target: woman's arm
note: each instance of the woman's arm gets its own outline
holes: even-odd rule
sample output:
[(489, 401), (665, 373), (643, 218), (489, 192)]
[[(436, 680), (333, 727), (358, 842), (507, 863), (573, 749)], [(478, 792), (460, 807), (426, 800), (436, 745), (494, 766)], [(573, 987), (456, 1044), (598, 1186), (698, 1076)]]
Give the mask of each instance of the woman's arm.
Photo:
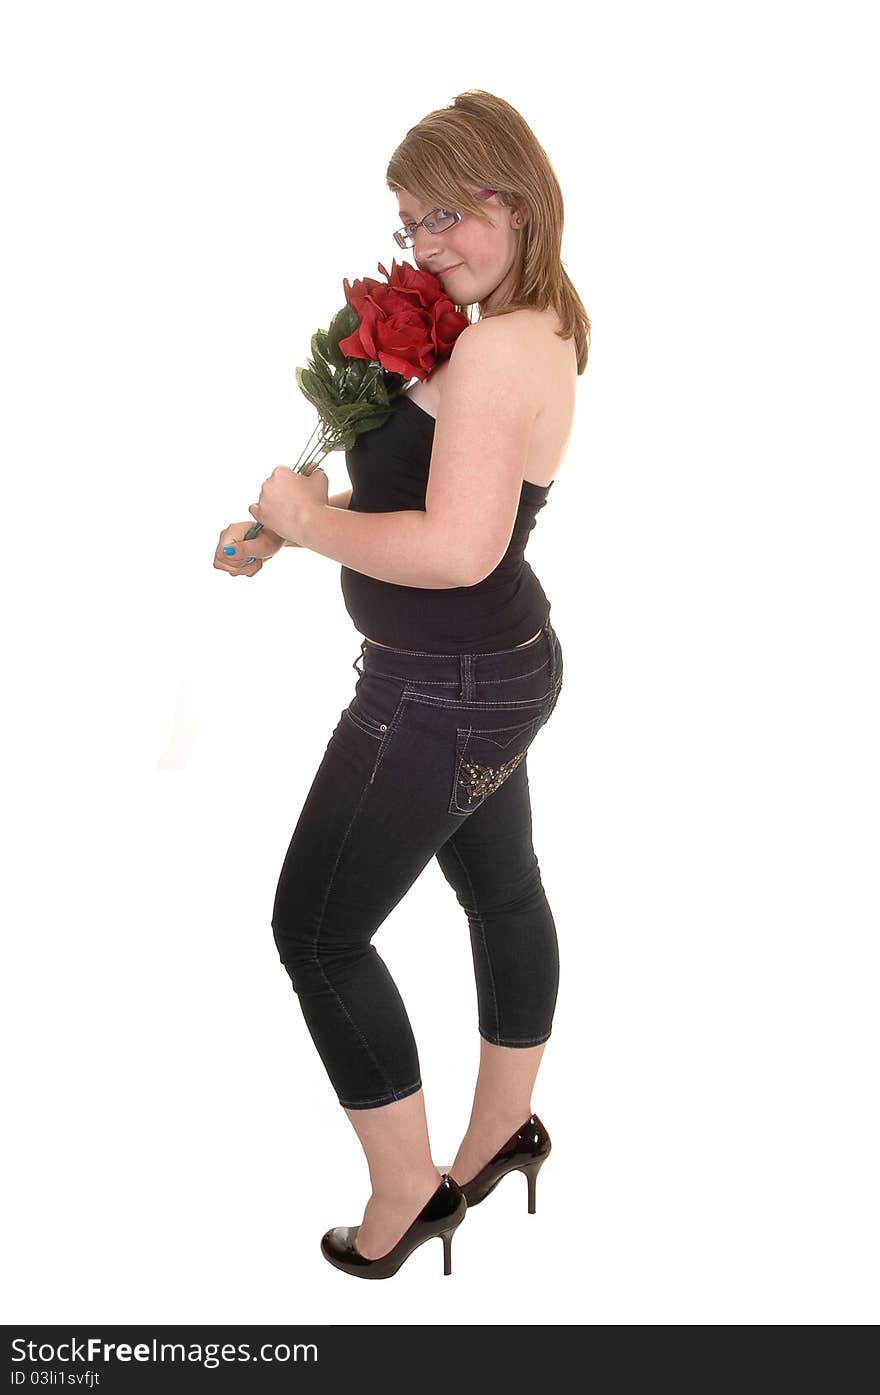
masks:
[(474, 586), (497, 566), (509, 544), (517, 513), (531, 437), (542, 398), (542, 374), (535, 367), (535, 354), (540, 348), (532, 331), (515, 313), (489, 318), (465, 329), (456, 339), (444, 380), (442, 409), (435, 427), (424, 509), (368, 513), (307, 504), (291, 534), (303, 546), (377, 580), (412, 587), (447, 589)]
[(446, 547), (444, 535), (424, 510), (410, 509), (379, 513), (355, 512), (323, 505), (309, 510), (301, 519), (299, 531), (300, 545), (365, 575), (394, 584), (432, 589), (449, 589), (471, 584), (456, 567), (459, 549)]
[[(338, 494), (329, 497), (327, 505), (329, 507), (341, 509), (348, 509), (352, 495), (353, 490), (351, 488)], [(300, 547), (301, 544), (288, 540), (284, 540), (284, 546), (291, 547)]]

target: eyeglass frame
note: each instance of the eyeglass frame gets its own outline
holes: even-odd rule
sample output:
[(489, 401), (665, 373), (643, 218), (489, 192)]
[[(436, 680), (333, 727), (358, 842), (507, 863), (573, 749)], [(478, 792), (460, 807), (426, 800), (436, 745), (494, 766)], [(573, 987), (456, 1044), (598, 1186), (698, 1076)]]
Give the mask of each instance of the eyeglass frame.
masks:
[[(427, 220), (440, 211), (440, 208), (434, 208), (419, 221), (410, 220), (399, 229), (395, 229), (394, 234), (395, 239), (400, 247), (407, 249), (414, 245), (416, 232)], [(444, 210), (452, 215), (453, 221), (448, 227), (441, 230), (443, 232), (447, 231), (464, 217), (460, 212), (450, 210)], [(485, 201), (499, 191), (486, 189), (481, 189), (477, 196), (481, 201)], [(410, 235), (405, 231), (410, 223), (415, 223), (414, 232)], [(403, 238), (412, 236), (412, 243), (407, 242)]]

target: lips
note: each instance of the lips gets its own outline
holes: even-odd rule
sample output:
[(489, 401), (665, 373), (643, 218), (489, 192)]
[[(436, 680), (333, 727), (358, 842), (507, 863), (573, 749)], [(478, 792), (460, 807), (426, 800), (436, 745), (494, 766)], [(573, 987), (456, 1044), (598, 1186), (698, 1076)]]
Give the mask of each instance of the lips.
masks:
[(441, 269), (435, 273), (437, 276), (441, 276), (457, 268), (462, 264), (454, 264), (448, 267)]

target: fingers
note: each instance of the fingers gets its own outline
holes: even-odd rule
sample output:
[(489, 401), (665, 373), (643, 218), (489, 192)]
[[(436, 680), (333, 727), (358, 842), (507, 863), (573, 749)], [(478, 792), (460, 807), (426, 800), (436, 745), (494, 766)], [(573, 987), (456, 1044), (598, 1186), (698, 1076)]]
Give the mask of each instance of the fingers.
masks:
[(262, 567), (264, 558), (250, 556), (247, 560), (243, 557), (238, 561), (233, 557), (225, 557), (221, 549), (213, 564), (215, 569), (225, 571), (231, 575), (255, 575)]
[(220, 535), (218, 545), (223, 547), (225, 554), (239, 563), (255, 557), (262, 559), (272, 554), (277, 547), (279, 540), (278, 535), (263, 527), (253, 538), (248, 538), (244, 535), (251, 524), (230, 525)]
[(227, 572), (232, 575), (253, 575), (262, 568), (263, 561), (273, 554), (276, 549), (269, 538), (264, 538), (259, 533), (253, 540), (241, 537), (241, 530), (234, 525), (221, 532), (215, 554), (214, 567)]
[(257, 546), (257, 539), (251, 540), (249, 546), (247, 540), (237, 544), (225, 544), (222, 549), (224, 556), (228, 557), (233, 564), (239, 566), (259, 560), (261, 561), (276, 550), (274, 547), (261, 549)]
[(225, 571), (232, 575), (254, 575), (261, 569), (264, 562), (276, 554), (283, 545), (285, 539), (263, 525), (255, 536), (248, 538), (247, 534), (253, 526), (252, 520), (228, 525), (219, 535), (213, 566), (217, 569)]

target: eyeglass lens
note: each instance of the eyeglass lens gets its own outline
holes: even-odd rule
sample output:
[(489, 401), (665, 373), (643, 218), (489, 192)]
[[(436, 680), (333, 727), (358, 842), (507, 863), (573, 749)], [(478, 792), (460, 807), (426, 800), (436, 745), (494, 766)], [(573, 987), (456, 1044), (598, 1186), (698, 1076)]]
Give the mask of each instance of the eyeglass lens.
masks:
[[(454, 224), (457, 220), (454, 214), (447, 210), (433, 210), (431, 214), (426, 216), (422, 224), (430, 234), (434, 234), (445, 230)], [(405, 225), (404, 229), (396, 230), (394, 235), (399, 245), (408, 248), (414, 245), (415, 237), (414, 232), (409, 231), (414, 225), (412, 221)], [(496, 191), (484, 188), (480, 190), (477, 196), (481, 201), (491, 197)]]
[[(453, 224), (457, 220), (450, 213), (435, 211), (424, 219), (422, 224), (431, 235), (441, 232)], [(413, 247), (415, 239), (412, 220), (400, 232), (398, 241), (402, 241), (404, 246)]]

